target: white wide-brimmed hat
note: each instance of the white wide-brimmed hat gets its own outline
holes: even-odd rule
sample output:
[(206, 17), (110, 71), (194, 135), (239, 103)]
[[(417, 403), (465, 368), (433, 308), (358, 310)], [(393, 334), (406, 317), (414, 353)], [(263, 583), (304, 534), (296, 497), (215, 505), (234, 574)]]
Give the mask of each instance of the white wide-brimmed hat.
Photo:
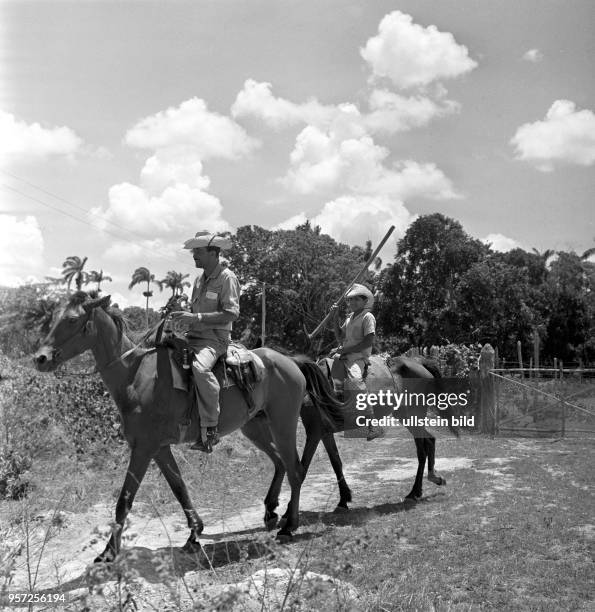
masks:
[(345, 296), (345, 298), (360, 296), (366, 299), (366, 303), (365, 308), (372, 308), (374, 301), (374, 296), (370, 290), (364, 285), (355, 283)]
[(196, 233), (194, 237), (185, 241), (183, 249), (192, 249), (204, 247), (217, 247), (223, 250), (231, 248), (232, 242), (230, 238), (218, 235), (205, 230)]

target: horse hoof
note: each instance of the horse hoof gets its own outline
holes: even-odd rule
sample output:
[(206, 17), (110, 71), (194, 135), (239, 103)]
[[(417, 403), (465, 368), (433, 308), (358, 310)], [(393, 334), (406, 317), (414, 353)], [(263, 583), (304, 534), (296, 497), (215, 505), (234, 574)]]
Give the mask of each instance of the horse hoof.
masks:
[(282, 530), (286, 527), (287, 523), (287, 518), (285, 517), (281, 517), (281, 518), (278, 522), (278, 527)]
[(282, 529), (282, 530), (277, 533), (276, 540), (281, 544), (285, 544), (289, 543), (293, 541), (293, 536), (291, 532)]
[(195, 553), (196, 551), (201, 549), (201, 545), (199, 541), (192, 534), (188, 539), (184, 545), (181, 550), (186, 553), (191, 554)]
[(279, 522), (278, 515), (275, 513), (273, 513), (264, 519), (265, 525), (267, 531), (271, 531), (276, 528)]
[(341, 503), (337, 505), (333, 512), (336, 514), (346, 513), (349, 512), (350, 509), (349, 508), (346, 504), (342, 505)]
[(447, 484), (446, 480), (444, 477), (433, 474), (428, 474), (427, 479), (431, 482), (439, 486), (443, 486)]
[(109, 564), (113, 563), (115, 559), (115, 554), (111, 551), (105, 551), (99, 555), (94, 559), (93, 564)]
[(404, 503), (414, 504), (421, 500), (423, 496), (419, 495), (416, 495), (411, 493), (404, 498)]

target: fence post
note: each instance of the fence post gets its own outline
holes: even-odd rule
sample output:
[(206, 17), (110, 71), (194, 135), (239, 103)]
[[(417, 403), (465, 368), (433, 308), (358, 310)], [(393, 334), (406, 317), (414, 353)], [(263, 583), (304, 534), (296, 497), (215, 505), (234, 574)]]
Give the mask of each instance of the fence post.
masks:
[(495, 351), (489, 343), (484, 345), (480, 353), (479, 363), (481, 396), (480, 405), (480, 431), (483, 433), (495, 433), (495, 415), (494, 380), (490, 372), (494, 368), (495, 356)]
[(540, 366), (540, 338), (537, 330), (533, 330), (533, 341), (534, 357), (533, 361), (534, 363), (534, 367), (538, 370)]
[(566, 415), (566, 406), (562, 398), (563, 384), (563, 361), (561, 360), (559, 361), (560, 371), (560, 383), (559, 390), (560, 388), (561, 414), (561, 437), (565, 437)]

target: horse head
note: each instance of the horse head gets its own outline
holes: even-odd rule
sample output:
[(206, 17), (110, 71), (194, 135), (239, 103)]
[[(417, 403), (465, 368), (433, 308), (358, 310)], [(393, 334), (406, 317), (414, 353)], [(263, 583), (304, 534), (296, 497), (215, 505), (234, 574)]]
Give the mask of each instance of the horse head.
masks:
[(110, 305), (110, 296), (99, 298), (91, 298), (85, 292), (77, 292), (60, 311), (52, 328), (39, 349), (34, 356), (35, 367), (40, 371), (47, 372), (55, 370), (58, 365), (94, 347), (96, 342), (97, 332), (95, 321), (97, 307), (104, 309)]

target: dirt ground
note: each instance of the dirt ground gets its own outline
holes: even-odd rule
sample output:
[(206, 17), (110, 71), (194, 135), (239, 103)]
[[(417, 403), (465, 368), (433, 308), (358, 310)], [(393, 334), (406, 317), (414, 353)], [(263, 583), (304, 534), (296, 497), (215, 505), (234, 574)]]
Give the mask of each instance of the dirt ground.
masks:
[[(593, 462), (593, 440), (499, 439), (465, 434), (459, 439), (438, 431), (436, 468), (448, 481), (443, 488), (424, 480), (424, 498), (417, 504), (404, 504), (402, 498), (410, 491), (417, 465), (414, 443), (406, 432), (400, 431), (387, 438), (369, 442), (337, 436), (346, 479), (354, 494), (352, 510), (345, 515), (333, 514), (339, 496), (334, 475), (322, 447), (317, 452), (301, 492), (301, 525), (292, 544), (281, 546), (263, 529), (263, 499), (273, 470), (268, 459), (238, 439), (225, 442), (208, 458), (184, 449), (175, 450), (206, 528), (200, 540), (210, 562), (201, 554), (191, 558), (180, 550), (189, 535), (183, 514), (156, 469), (150, 472), (135, 502), (122, 540), (128, 559), (123, 578), (128, 577), (139, 609), (154, 609), (152, 602), (174, 601), (169, 609), (197, 609), (196, 593), (220, 595), (222, 585), (237, 585), (257, 571), (300, 567), (306, 552), (317, 574), (341, 585), (341, 593), (354, 588), (350, 603), (337, 603), (337, 609), (376, 609), (369, 593), (377, 586), (364, 567), (355, 578), (349, 571), (332, 571), (324, 562), (324, 538), (338, 542), (361, 530), (384, 529), (389, 519), (396, 537), (383, 553), (392, 561), (396, 551), (422, 553), (425, 546), (440, 547), (445, 533), (456, 533), (457, 546), (486, 539), (493, 528), (504, 534), (521, 527), (527, 516), (540, 517), (540, 529), (563, 522), (565, 534), (573, 534), (582, 556), (575, 566), (583, 571), (589, 556), (592, 570), (595, 533)], [(122, 583), (111, 574), (93, 575), (92, 559), (104, 548), (124, 468), (116, 456), (100, 470), (89, 466), (69, 483), (57, 465), (54, 475), (63, 484), (50, 495), (51, 465), (36, 468), (39, 485), (28, 500), (0, 504), (4, 558), (12, 560), (9, 591), (67, 592), (74, 610), (92, 591), (97, 609), (110, 609), (106, 601), (117, 596)], [(577, 609), (593, 609), (593, 573), (581, 575), (585, 588)], [(476, 600), (461, 598), (466, 607), (458, 607), (459, 595), (456, 589), (450, 592), (449, 609), (484, 609)], [(427, 598), (417, 607), (407, 607), (403, 601), (384, 601), (384, 609), (426, 609), (437, 605)], [(504, 510), (514, 502), (519, 504), (518, 516), (500, 525)], [(543, 603), (526, 609), (558, 609), (546, 596)], [(284, 510), (290, 489), (285, 482), (279, 509)], [(249, 599), (228, 609), (249, 609)], [(439, 560), (430, 572), (445, 569)], [(498, 560), (506, 564), (506, 552), (501, 552)], [(456, 544), (444, 541), (444, 551)], [(470, 552), (468, 563), (478, 562)], [(497, 602), (485, 609), (500, 609)], [(528, 540), (528, 552), (536, 544)], [(317, 542), (320, 555), (311, 547)]]

